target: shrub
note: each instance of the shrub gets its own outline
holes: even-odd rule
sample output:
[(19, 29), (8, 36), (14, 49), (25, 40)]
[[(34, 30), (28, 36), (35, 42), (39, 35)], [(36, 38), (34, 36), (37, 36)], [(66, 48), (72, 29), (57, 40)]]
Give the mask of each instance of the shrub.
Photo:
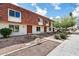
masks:
[(64, 33), (60, 33), (60, 38), (62, 39), (66, 39), (67, 37), (68, 36)]
[(74, 32), (78, 29), (75, 28), (70, 29)]
[(54, 37), (56, 39), (60, 39), (60, 38), (59, 34), (55, 34)]
[(4, 28), (0, 29), (0, 31), (1, 35), (5, 38), (9, 37), (9, 36), (12, 32), (12, 30), (8, 28)]

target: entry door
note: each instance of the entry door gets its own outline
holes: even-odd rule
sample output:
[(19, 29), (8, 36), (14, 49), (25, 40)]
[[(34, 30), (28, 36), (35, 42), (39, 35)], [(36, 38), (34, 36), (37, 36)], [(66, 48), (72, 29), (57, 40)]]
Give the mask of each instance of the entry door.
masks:
[(45, 25), (44, 30), (44, 32), (47, 32), (47, 27)]
[(27, 25), (27, 33), (32, 33), (32, 25)]

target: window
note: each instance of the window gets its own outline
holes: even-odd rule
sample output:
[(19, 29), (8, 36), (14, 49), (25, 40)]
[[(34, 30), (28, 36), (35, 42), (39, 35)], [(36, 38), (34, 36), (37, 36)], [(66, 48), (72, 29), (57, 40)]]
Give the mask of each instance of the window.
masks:
[(9, 16), (13, 16), (14, 17), (15, 16), (14, 11), (10, 10), (9, 11)]
[(40, 18), (38, 18), (38, 22), (40, 22)]
[(20, 13), (18, 12), (16, 12), (16, 17), (20, 17)]
[(51, 28), (49, 28), (49, 31), (51, 31)]
[(40, 27), (37, 27), (36, 30), (39, 31), (40, 31)]
[(20, 12), (18, 12), (13, 10), (9, 10), (9, 16), (15, 17), (19, 18), (20, 16)]
[(14, 32), (19, 32), (19, 25), (9, 25), (9, 28)]
[(15, 32), (19, 32), (19, 25), (15, 25)]
[(14, 33), (14, 25), (9, 25), (9, 27)]
[(38, 20), (38, 22), (42, 22), (42, 18), (39, 17)]

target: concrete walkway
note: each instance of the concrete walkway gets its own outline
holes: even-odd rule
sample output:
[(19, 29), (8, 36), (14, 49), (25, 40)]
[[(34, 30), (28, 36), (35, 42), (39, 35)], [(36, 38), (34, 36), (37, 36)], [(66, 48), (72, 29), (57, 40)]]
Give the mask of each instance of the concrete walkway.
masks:
[(69, 40), (66, 40), (61, 44), (58, 46), (47, 55), (48, 56), (79, 56), (79, 34), (73, 34), (67, 39)]

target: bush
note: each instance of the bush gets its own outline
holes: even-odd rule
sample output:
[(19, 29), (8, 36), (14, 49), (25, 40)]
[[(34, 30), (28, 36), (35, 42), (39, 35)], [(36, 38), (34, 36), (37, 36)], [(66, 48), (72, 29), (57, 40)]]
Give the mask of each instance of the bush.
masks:
[(55, 34), (54, 37), (56, 39), (60, 39), (60, 38), (59, 34)]
[(4, 28), (0, 29), (0, 31), (1, 35), (5, 38), (9, 37), (9, 36), (12, 32), (12, 30), (8, 28)]
[(61, 40), (62, 39), (66, 39), (67, 37), (68, 36), (64, 33), (60, 33)]
[(78, 29), (75, 28), (70, 29), (74, 32)]
[(59, 34), (55, 34), (54, 37), (56, 39), (60, 39), (58, 40), (65, 39), (67, 38), (67, 34), (65, 33), (57, 33)]

